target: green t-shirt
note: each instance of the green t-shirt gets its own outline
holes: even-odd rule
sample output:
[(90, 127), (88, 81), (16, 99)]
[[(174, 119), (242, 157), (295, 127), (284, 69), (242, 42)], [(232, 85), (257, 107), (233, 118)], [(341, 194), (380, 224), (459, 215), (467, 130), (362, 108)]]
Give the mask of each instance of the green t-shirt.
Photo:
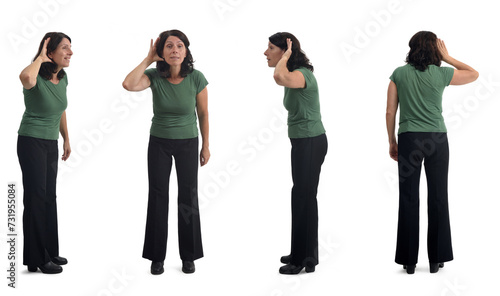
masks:
[(319, 92), (317, 82), (312, 72), (308, 68), (302, 67), (294, 71), (300, 71), (303, 75), (306, 83), (305, 88), (291, 88), (285, 87), (285, 92), (283, 104), (288, 111), (288, 134), (289, 138), (305, 138), (318, 136), (325, 133), (321, 118), (319, 96)]
[(196, 95), (200, 93), (208, 84), (204, 76), (200, 71), (196, 70), (189, 74), (178, 84), (172, 84), (165, 78), (160, 76), (156, 68), (146, 69), (145, 73), (150, 80), (153, 97), (153, 116), (150, 134), (157, 137), (171, 139), (186, 139), (198, 137), (196, 110)]
[(442, 95), (445, 87), (449, 85), (454, 73), (454, 69), (449, 67), (439, 67), (435, 65), (429, 65), (425, 71), (419, 71), (414, 66), (407, 64), (396, 69), (389, 78), (396, 84), (400, 108), (400, 117), (398, 134), (405, 132), (447, 132), (442, 113)]
[(66, 90), (68, 83), (67, 74), (60, 80), (58, 84), (55, 84), (50, 81), (45, 79), (38, 75), (36, 85), (30, 89), (23, 89), (24, 99), (26, 109), (23, 115), (18, 134), (24, 136), (50, 140), (57, 140), (59, 136), (59, 129), (61, 116), (67, 106), (67, 101)]

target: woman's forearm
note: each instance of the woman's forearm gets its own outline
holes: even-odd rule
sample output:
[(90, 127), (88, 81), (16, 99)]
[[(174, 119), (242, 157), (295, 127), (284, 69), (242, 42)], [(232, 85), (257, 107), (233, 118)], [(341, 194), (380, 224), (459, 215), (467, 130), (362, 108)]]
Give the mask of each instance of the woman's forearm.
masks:
[(69, 135), (68, 131), (66, 115), (66, 111), (64, 111), (61, 116), (60, 125), (60, 133), (64, 141), (69, 141)]
[(202, 139), (202, 147), (205, 148), (209, 148), (209, 126), (208, 113), (206, 114), (199, 114), (198, 117), (199, 117), (199, 121), (200, 131)]
[(392, 143), (396, 143), (395, 126), (395, 114), (390, 113), (386, 113), (386, 124), (389, 142), (390, 144)]
[(30, 89), (34, 86), (36, 85), (37, 77), (41, 66), (43, 62), (42, 58), (38, 57), (28, 66), (21, 72), (19, 77), (25, 89)]
[(122, 84), (125, 89), (131, 91), (133, 91), (139, 88), (141, 80), (145, 71), (152, 63), (148, 58), (146, 58), (135, 68), (128, 74)]
[(464, 70), (478, 72), (470, 66), (462, 62), (457, 60), (449, 55), (442, 60), (459, 70)]
[(287, 67), (288, 60), (289, 58), (285, 55), (283, 55), (283, 56), (279, 61), (276, 66), (274, 71), (274, 75), (273, 76), (277, 84), (282, 85), (286, 75), (290, 72), (289, 71)]

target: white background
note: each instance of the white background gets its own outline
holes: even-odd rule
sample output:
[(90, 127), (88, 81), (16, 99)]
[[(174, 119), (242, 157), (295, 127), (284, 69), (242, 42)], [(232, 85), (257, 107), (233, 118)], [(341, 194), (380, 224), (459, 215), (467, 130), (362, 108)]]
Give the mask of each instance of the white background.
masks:
[[(141, 295), (145, 293), (196, 295), (211, 293), (222, 295), (383, 295), (498, 295), (500, 241), (498, 237), (499, 173), (498, 141), (500, 77), (497, 58), (500, 51), (498, 11), (490, 0), (460, 1), (363, 0), (359, 1), (282, 0), (102, 1), (43, 0), (39, 1), (12, 1), (0, 9), (1, 31), (1, 186), (0, 237), (1, 294), (6, 295)], [(151, 92), (129, 93), (121, 87), (122, 80), (147, 54), (150, 40), (165, 30), (178, 28), (189, 36), (196, 67), (208, 78), (211, 162), (199, 170), (199, 189), (205, 257), (196, 262), (196, 274), (183, 275), (177, 247), (175, 173), (172, 177), (170, 228), (165, 273), (157, 277), (149, 274), (150, 262), (141, 258), (147, 205), (147, 176), (146, 155), (152, 109)], [(443, 105), (448, 127), (451, 158), (449, 180), (450, 211), (455, 259), (436, 274), (429, 274), (426, 251), (426, 201), (425, 178), (422, 173), (420, 258), (415, 275), (408, 275), (394, 262), (398, 200), (395, 162), (389, 158), (385, 119), (386, 92), (391, 72), (404, 63), (410, 37), (419, 30), (431, 30), (444, 40), (451, 55), (479, 70), (480, 78), (470, 85), (446, 88)], [(21, 240), (22, 180), (16, 152), (17, 130), (24, 110), (22, 87), (17, 76), (31, 61), (45, 32), (61, 31), (71, 36), (74, 55), (67, 71), (69, 80), (67, 117), (73, 153), (67, 163), (59, 162), (58, 186), (59, 231), (61, 255), (70, 259), (61, 275), (29, 274), (23, 265), (18, 270), (18, 289), (7, 288), (7, 182), (18, 183), (18, 228)], [(315, 273), (289, 277), (278, 274), (280, 256), (289, 253), (291, 179), (282, 87), (275, 85), (264, 55), (269, 36), (281, 30), (295, 33), (313, 64), (319, 85), (323, 119), (330, 148), (324, 164), (319, 189), (320, 233), (320, 263)], [(22, 242), (17, 243), (18, 265), (22, 263)]]

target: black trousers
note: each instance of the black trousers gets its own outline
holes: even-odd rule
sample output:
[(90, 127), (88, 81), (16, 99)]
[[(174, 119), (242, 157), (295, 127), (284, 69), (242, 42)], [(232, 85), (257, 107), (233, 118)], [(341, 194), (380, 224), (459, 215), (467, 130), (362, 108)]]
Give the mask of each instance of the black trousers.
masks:
[(427, 245), (429, 262), (434, 263), (444, 262), (453, 260), (449, 215), (447, 186), (448, 178), (449, 150), (447, 137), (446, 133), (407, 132), (399, 135), (398, 140), (399, 193), (399, 212), (396, 255), (395, 263), (406, 265), (416, 264), (418, 260), (419, 238), (419, 185), (422, 162), (424, 162), (428, 191), (428, 222)]
[(179, 248), (181, 260), (193, 261), (203, 257), (197, 189), (198, 158), (198, 138), (186, 139), (166, 139), (150, 136), (148, 151), (148, 165), (149, 191), (145, 240), (143, 251), (143, 257), (153, 261), (164, 261), (166, 254), (168, 231), (169, 185), (169, 181), (172, 164), (172, 156), (175, 160), (178, 185), (178, 228)]
[(47, 140), (24, 136), (18, 136), (17, 151), (19, 162), (21, 167), (24, 193), (23, 200), (24, 207), (23, 218), (24, 247), (23, 252), (23, 264), (31, 266), (39, 266), (48, 262), (54, 257), (59, 255), (57, 214), (56, 195), (56, 181), (58, 166), (58, 151), (57, 140)]
[(323, 162), (327, 152), (327, 139), (325, 133), (317, 137), (290, 139), (292, 144), (291, 155), (292, 176), (293, 182), (292, 195), (291, 199), (292, 215), (291, 253), (291, 264), (311, 267), (318, 264), (318, 219), (317, 190), (321, 168)]

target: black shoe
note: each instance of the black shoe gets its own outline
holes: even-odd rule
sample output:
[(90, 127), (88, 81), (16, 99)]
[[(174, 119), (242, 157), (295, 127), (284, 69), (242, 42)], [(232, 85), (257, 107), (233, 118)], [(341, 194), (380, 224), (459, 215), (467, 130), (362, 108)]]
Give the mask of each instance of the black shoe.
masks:
[(443, 268), (444, 267), (444, 263), (430, 263), (430, 273), (437, 273), (439, 270), (439, 268)]
[(56, 264), (59, 265), (64, 265), (68, 263), (68, 260), (66, 258), (58, 256), (51, 258), (51, 261)]
[(416, 266), (417, 265), (403, 265), (403, 268), (406, 269), (408, 275), (409, 274), (414, 274)]
[(284, 255), (286, 256), (282, 256), (280, 260), (281, 263), (285, 264), (289, 264), (291, 261), (291, 255)]
[(195, 266), (193, 261), (182, 261), (182, 271), (187, 274), (190, 274), (195, 272)]
[[(298, 266), (291, 264), (287, 264), (281, 267), (280, 266), (279, 273), (282, 274), (299, 274), (304, 267), (305, 266), (297, 265)], [(311, 266), (313, 267), (305, 267), (305, 271), (308, 273), (316, 271), (315, 270), (315, 266)]]
[(152, 262), (151, 267), (151, 274), (155, 275), (159, 275), (163, 273), (164, 271), (164, 266), (163, 268), (164, 262), (162, 261), (158, 262)]
[(62, 272), (63, 271), (62, 267), (50, 261), (40, 266), (28, 266), (28, 270), (31, 272), (36, 272), (38, 268), (41, 272), (45, 274), (57, 274)]

